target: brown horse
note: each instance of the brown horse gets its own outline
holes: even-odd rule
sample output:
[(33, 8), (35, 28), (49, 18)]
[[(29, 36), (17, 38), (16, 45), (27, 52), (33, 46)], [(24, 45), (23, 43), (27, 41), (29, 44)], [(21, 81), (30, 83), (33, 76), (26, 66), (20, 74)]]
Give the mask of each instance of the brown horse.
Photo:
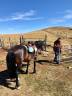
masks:
[(16, 78), (16, 86), (18, 87), (19, 86), (18, 79), (18, 73), (17, 75), (18, 72), (16, 71), (24, 72), (20, 69), (22, 68), (22, 64), (23, 62), (27, 62), (27, 67), (26, 72), (23, 73), (28, 73), (29, 63), (31, 60), (32, 58), (34, 62), (34, 66), (33, 73), (37, 72), (36, 71), (36, 61), (35, 50), (33, 53), (29, 53), (28, 50), (27, 46), (23, 45), (25, 46), (21, 45), (15, 45), (15, 46), (9, 49), (6, 57), (7, 67), (9, 74), (10, 78)]
[[(28, 69), (29, 63), (31, 60), (32, 58), (34, 61), (34, 68), (33, 72), (35, 73), (36, 71), (36, 67), (35, 69), (36, 65), (35, 63), (36, 59), (36, 56), (34, 51), (31, 55), (28, 51), (28, 50), (27, 46), (23, 45), (25, 46), (21, 45), (16, 45), (10, 49), (9, 50), (7, 55), (6, 58), (7, 63), (9, 63), (8, 60), (10, 58), (11, 54), (15, 56), (16, 57), (12, 60), (10, 62), (14, 60), (15, 59), (14, 63), (18, 65), (19, 68), (23, 67), (22, 66), (22, 62), (27, 62), (27, 68), (26, 73), (28, 73)], [(13, 53), (15, 54), (12, 54)]]

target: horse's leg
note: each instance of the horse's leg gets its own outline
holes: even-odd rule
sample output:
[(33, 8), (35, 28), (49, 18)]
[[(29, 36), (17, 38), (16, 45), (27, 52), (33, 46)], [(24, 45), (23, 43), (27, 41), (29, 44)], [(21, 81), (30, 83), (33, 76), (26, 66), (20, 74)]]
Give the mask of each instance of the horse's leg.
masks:
[(27, 63), (26, 75), (28, 72), (29, 64), (29, 60)]
[(22, 74), (24, 74), (25, 73), (23, 69), (22, 71), (22, 66), (18, 66), (18, 71)]
[(22, 74), (24, 74), (25, 73), (23, 69), (22, 71), (22, 62), (21, 58), (18, 58), (19, 61), (17, 65), (18, 65), (18, 71)]
[(36, 60), (34, 60), (34, 66), (33, 73), (36, 73)]
[(20, 85), (18, 76), (18, 72), (16, 72), (16, 84), (15, 88), (18, 88)]

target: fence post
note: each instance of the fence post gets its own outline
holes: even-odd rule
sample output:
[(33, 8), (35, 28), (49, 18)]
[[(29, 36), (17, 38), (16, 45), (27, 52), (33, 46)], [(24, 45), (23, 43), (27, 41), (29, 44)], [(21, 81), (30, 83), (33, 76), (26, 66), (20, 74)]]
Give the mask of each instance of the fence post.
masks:
[(2, 48), (4, 48), (4, 40), (2, 36)]
[(20, 45), (21, 43), (21, 35), (20, 37)]
[(45, 52), (46, 50), (46, 46), (47, 38), (47, 34), (45, 34), (45, 41), (44, 39), (45, 43)]
[(0, 40), (0, 47), (2, 47), (1, 37)]
[(20, 39), (21, 39), (20, 42), (23, 43), (25, 42), (25, 40), (23, 36), (23, 34)]
[(9, 46), (11, 49), (11, 40), (9, 36), (9, 42), (10, 46)]

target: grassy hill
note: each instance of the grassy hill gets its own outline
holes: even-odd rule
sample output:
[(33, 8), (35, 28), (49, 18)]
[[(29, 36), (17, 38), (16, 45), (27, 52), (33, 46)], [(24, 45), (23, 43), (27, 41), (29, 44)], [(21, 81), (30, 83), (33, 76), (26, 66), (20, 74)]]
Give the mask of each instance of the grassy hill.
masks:
[[(50, 27), (48, 28), (47, 28), (35, 31), (23, 34), (22, 34), (24, 39), (27, 40), (35, 40), (33, 41), (38, 40), (42, 40), (40, 39), (44, 40), (45, 39), (45, 35), (47, 35), (47, 40), (48, 44), (53, 44), (54, 40), (55, 40), (59, 37), (63, 38), (62, 39), (63, 44), (66, 45), (72, 45), (72, 28), (66, 27)], [(16, 43), (19, 42), (19, 37), (20, 39), (21, 34), (3, 34), (5, 35), (0, 35), (0, 38), (3, 38), (6, 45), (6, 42), (8, 45), (9, 41), (9, 38), (12, 40), (10, 41), (14, 43), (15, 41)]]
[[(36, 62), (36, 70), (37, 70), (36, 74), (33, 74), (33, 61), (30, 62), (29, 71), (29, 73), (27, 74), (19, 74), (20, 85), (21, 89), (18, 90), (14, 89), (13, 91), (13, 89), (15, 86), (15, 82), (8, 82), (8, 86), (7, 87), (6, 80), (6, 56), (7, 52), (2, 49), (0, 49), (0, 94), (1, 94), (0, 96), (72, 96), (72, 59), (71, 61), (72, 57), (69, 59), (68, 59), (64, 57), (63, 59), (64, 54), (66, 56), (63, 52), (61, 57), (62, 59), (62, 63), (58, 65), (53, 63), (54, 53), (52, 52), (48, 49), (47, 56), (42, 55), (44, 54), (39, 54), (37, 58), (38, 62)], [(23, 37), (27, 40), (28, 39), (44, 39), (46, 34), (47, 36), (47, 40), (49, 44), (53, 44), (54, 40), (58, 38), (56, 37), (62, 37), (62, 40), (63, 44), (72, 44), (72, 32), (71, 28), (63, 27), (51, 27), (53, 28), (48, 28), (32, 32), (24, 34), (23, 33)], [(19, 40), (21, 35), (19, 34), (10, 34), (12, 35), (6, 34), (8, 35), (0, 35), (5, 41), (6, 43), (4, 44), (9, 44), (9, 38), (11, 38), (11, 42), (20, 42), (15, 40)], [(67, 54), (67, 58), (70, 55), (71, 56), (72, 56), (72, 52), (71, 55), (69, 54), (69, 55)], [(25, 70), (26, 70), (26, 66), (22, 68)]]

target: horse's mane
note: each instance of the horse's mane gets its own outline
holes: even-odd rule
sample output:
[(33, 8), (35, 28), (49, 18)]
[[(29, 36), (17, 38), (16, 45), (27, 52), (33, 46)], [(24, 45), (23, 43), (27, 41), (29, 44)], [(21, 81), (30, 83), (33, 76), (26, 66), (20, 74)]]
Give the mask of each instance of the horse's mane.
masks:
[(27, 49), (26, 45), (16, 45), (12, 47), (7, 51), (15, 51), (19, 49), (23, 49), (23, 50), (27, 51)]

